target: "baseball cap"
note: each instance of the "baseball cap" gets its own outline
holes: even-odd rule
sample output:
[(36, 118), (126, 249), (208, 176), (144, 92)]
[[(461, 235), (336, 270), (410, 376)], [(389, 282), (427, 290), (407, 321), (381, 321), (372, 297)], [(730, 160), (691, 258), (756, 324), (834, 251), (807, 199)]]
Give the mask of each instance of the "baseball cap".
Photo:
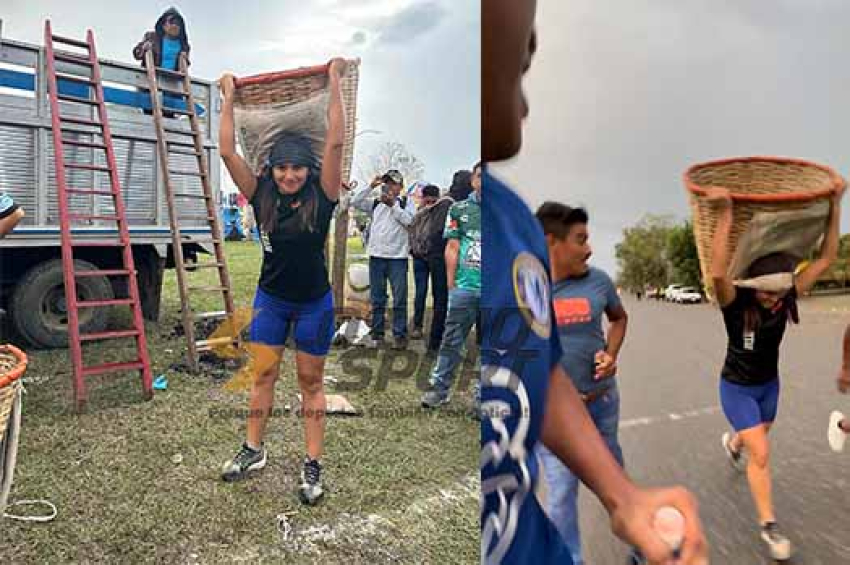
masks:
[(391, 182), (395, 184), (403, 185), (403, 178), (400, 172), (395, 169), (388, 170), (383, 176), (382, 179), (383, 182)]

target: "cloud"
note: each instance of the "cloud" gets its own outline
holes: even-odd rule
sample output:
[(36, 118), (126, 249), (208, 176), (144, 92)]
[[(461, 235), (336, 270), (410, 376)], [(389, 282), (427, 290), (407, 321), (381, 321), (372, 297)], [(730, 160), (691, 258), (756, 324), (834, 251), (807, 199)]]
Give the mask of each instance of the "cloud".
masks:
[(439, 26), (446, 16), (446, 11), (440, 3), (431, 1), (412, 5), (400, 11), (393, 16), (381, 22), (381, 27), (379, 31), (379, 42), (385, 43), (408, 42), (426, 34)]
[(707, 3), (697, 0), (638, 0), (627, 5), (581, 0), (540, 0), (537, 20), (540, 49), (524, 86), (531, 105), (521, 157), (501, 171), (533, 206), (548, 198), (587, 206), (592, 214), (597, 264), (614, 270), (613, 242), (620, 238), (622, 229), (649, 213), (671, 213), (683, 219), (690, 214), (687, 196), (681, 179), (683, 171), (694, 162), (741, 155), (774, 154), (803, 158), (846, 169), (846, 152), (837, 141), (850, 124), (850, 112), (842, 97), (850, 88), (850, 69), (835, 64), (850, 45), (844, 24), (850, 16), (850, 4), (833, 0), (776, 0), (768, 11), (756, 0)]
[[(357, 138), (355, 161), (366, 158), (384, 141), (396, 140), (403, 143), (426, 164), (428, 180), (446, 186), (453, 171), (477, 160), (480, 146), (480, 47), (479, 42), (480, 2), (449, 0), (304, 0), (300, 1), (258, 0), (252, 2), (218, 3), (213, 11), (206, 0), (180, 0), (180, 8), (186, 17), (193, 49), (193, 75), (213, 80), (226, 70), (241, 76), (319, 64), (336, 55), (362, 59), (357, 118), (357, 129), (382, 131)], [(136, 0), (110, 0), (110, 10), (102, 10), (102, 0), (0, 0), (5, 37), (37, 44), (42, 42), (43, 19), (49, 17), (62, 28), (55, 31), (73, 37), (92, 27), (97, 37), (100, 56), (133, 64), (129, 51), (167, 4), (154, 9)], [(406, 86), (425, 84), (425, 89)], [(222, 183), (229, 183), (225, 172)]]

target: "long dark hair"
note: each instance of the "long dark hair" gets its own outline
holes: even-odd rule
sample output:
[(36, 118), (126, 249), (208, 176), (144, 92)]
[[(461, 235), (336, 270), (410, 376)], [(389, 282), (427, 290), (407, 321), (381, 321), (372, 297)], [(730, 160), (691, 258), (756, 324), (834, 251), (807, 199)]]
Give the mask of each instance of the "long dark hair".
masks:
[[(754, 278), (766, 275), (781, 273), (793, 273), (796, 265), (796, 260), (790, 255), (783, 253), (773, 253), (762, 257), (753, 262), (746, 271), (746, 278)], [(740, 288), (736, 291), (742, 294), (745, 302), (744, 315), (744, 329), (748, 332), (755, 332), (759, 328), (761, 320), (758, 301), (756, 299), (756, 290)], [(787, 292), (779, 301), (773, 310), (778, 311), (784, 309), (788, 311), (790, 321), (795, 324), (799, 324), (799, 313), (794, 292)]]
[(260, 205), (260, 213), (257, 221), (264, 232), (269, 233), (275, 232), (279, 224), (279, 207), (285, 211), (296, 210), (291, 214), (286, 215), (297, 216), (298, 220), (293, 224), (287, 224), (288, 231), (305, 231), (314, 232), (317, 228), (317, 198), (319, 189), (312, 170), (310, 171), (303, 187), (296, 194), (281, 194), (274, 179), (271, 166), (266, 166), (258, 179), (257, 189), (258, 193), (257, 199)]
[[(318, 160), (313, 152), (310, 141), (302, 135), (294, 132), (285, 132), (275, 140), (263, 170), (258, 179), (258, 198), (260, 205), (259, 223), (265, 233), (271, 233), (278, 228), (280, 212), (286, 215), (284, 219), (294, 215), (298, 215), (298, 223), (287, 223), (287, 231), (305, 231), (314, 232), (317, 228), (317, 203), (320, 174)], [(307, 167), (308, 171), (307, 179), (299, 191), (293, 194), (281, 194), (274, 179), (273, 172), (274, 166), (288, 165)]]

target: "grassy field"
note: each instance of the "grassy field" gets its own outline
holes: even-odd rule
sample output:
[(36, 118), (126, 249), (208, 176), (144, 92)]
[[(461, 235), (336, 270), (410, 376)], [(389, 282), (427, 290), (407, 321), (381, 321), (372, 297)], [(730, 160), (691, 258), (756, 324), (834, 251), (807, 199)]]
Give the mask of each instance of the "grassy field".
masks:
[[(0, 555), (5, 563), (285, 563), (474, 563), (478, 561), (478, 424), (468, 416), (469, 393), (455, 394), (449, 411), (433, 414), (418, 408), (420, 392), (413, 377), (391, 379), (385, 391), (374, 386), (345, 395), (365, 414), (361, 417), (328, 417), (324, 463), (328, 492), (322, 505), (306, 509), (297, 500), (295, 489), (304, 449), (301, 420), (285, 412), (271, 420), (266, 440), (271, 456), (266, 470), (246, 482), (225, 485), (219, 478), (219, 466), (236, 452), (243, 438), (247, 393), (228, 393), (221, 388), (228, 375), (222, 370), (193, 375), (178, 369), (186, 343), (173, 334), (179, 311), (174, 272), (167, 272), (160, 323), (146, 327), (154, 375), (167, 374), (170, 386), (148, 402), (142, 401), (139, 377), (122, 375), (90, 380), (88, 412), (79, 416), (73, 412), (69, 360), (66, 350), (30, 351), (31, 364), (25, 379), (24, 418), (12, 500), (45, 498), (57, 505), (59, 516), (51, 523), (37, 524), (3, 520), (0, 529)], [(260, 263), (259, 249), (254, 242), (227, 243), (229, 265), (238, 305), (250, 305)], [(297, 389), (291, 352), (287, 354), (277, 392), (277, 408), (293, 402)], [(91, 360), (119, 360), (130, 355), (110, 345), (86, 348)], [(345, 382), (337, 349), (329, 356), (327, 374)], [(199, 302), (192, 304), (200, 311), (220, 309), (220, 304)], [(284, 515), (292, 531), (286, 536), (278, 518)], [(384, 351), (371, 367), (392, 361)], [(418, 363), (417, 374), (427, 375), (430, 363)], [(363, 252), (353, 240), (350, 252)], [(210, 277), (202, 270), (192, 280)]]

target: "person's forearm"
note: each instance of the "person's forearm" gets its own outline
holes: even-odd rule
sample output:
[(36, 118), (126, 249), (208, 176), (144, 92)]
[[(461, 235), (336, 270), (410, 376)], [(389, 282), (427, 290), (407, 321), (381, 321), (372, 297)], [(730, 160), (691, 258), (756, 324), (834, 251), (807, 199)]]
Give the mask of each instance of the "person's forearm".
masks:
[(2, 238), (13, 230), (20, 221), (24, 218), (25, 214), (24, 210), (18, 207), (15, 211), (0, 220), (0, 238)]
[(354, 191), (351, 197), (350, 206), (366, 213), (371, 213), (372, 209), (368, 197), (374, 189), (370, 184)]
[(622, 318), (615, 321), (611, 322), (608, 332), (606, 352), (615, 359), (617, 359), (625, 338), (628, 320), (627, 318)]
[(232, 97), (224, 97), (222, 104), (222, 108), (220, 117), (219, 134), (219, 146), (220, 156), (224, 159), (236, 154), (234, 119), (234, 102)]
[(450, 240), (446, 247), (445, 254), (447, 280), (450, 287), (454, 286), (456, 275), (459, 256), (459, 252), (458, 245), (451, 243), (457, 240)]
[(392, 213), (397, 221), (405, 227), (410, 226), (413, 220), (413, 215), (411, 211), (405, 208), (402, 208), (398, 202), (390, 208)]
[(726, 279), (729, 259), (729, 241), (733, 217), (732, 207), (730, 206), (721, 210), (717, 225), (716, 227), (712, 244), (712, 254), (711, 267), (712, 279)]
[(613, 456), (590, 417), (584, 404), (566, 373), (558, 366), (551, 374), (546, 399), (542, 437), (543, 444), (553, 453), (586, 485), (594, 492), (609, 513), (613, 513), (635, 488)]
[(830, 264), (836, 260), (838, 255), (840, 233), (840, 200), (834, 198), (831, 203), (826, 232), (821, 248), (819, 258), (822, 261)]
[(328, 133), (331, 138), (329, 140), (331, 147), (339, 149), (341, 151), (344, 144), (345, 124), (345, 115), (342, 98), (341, 89), (341, 82), (339, 77), (332, 74), (329, 80), (330, 99), (328, 109)]
[(842, 365), (844, 369), (850, 370), (850, 325), (848, 325), (845, 331), (843, 342), (843, 363)]

